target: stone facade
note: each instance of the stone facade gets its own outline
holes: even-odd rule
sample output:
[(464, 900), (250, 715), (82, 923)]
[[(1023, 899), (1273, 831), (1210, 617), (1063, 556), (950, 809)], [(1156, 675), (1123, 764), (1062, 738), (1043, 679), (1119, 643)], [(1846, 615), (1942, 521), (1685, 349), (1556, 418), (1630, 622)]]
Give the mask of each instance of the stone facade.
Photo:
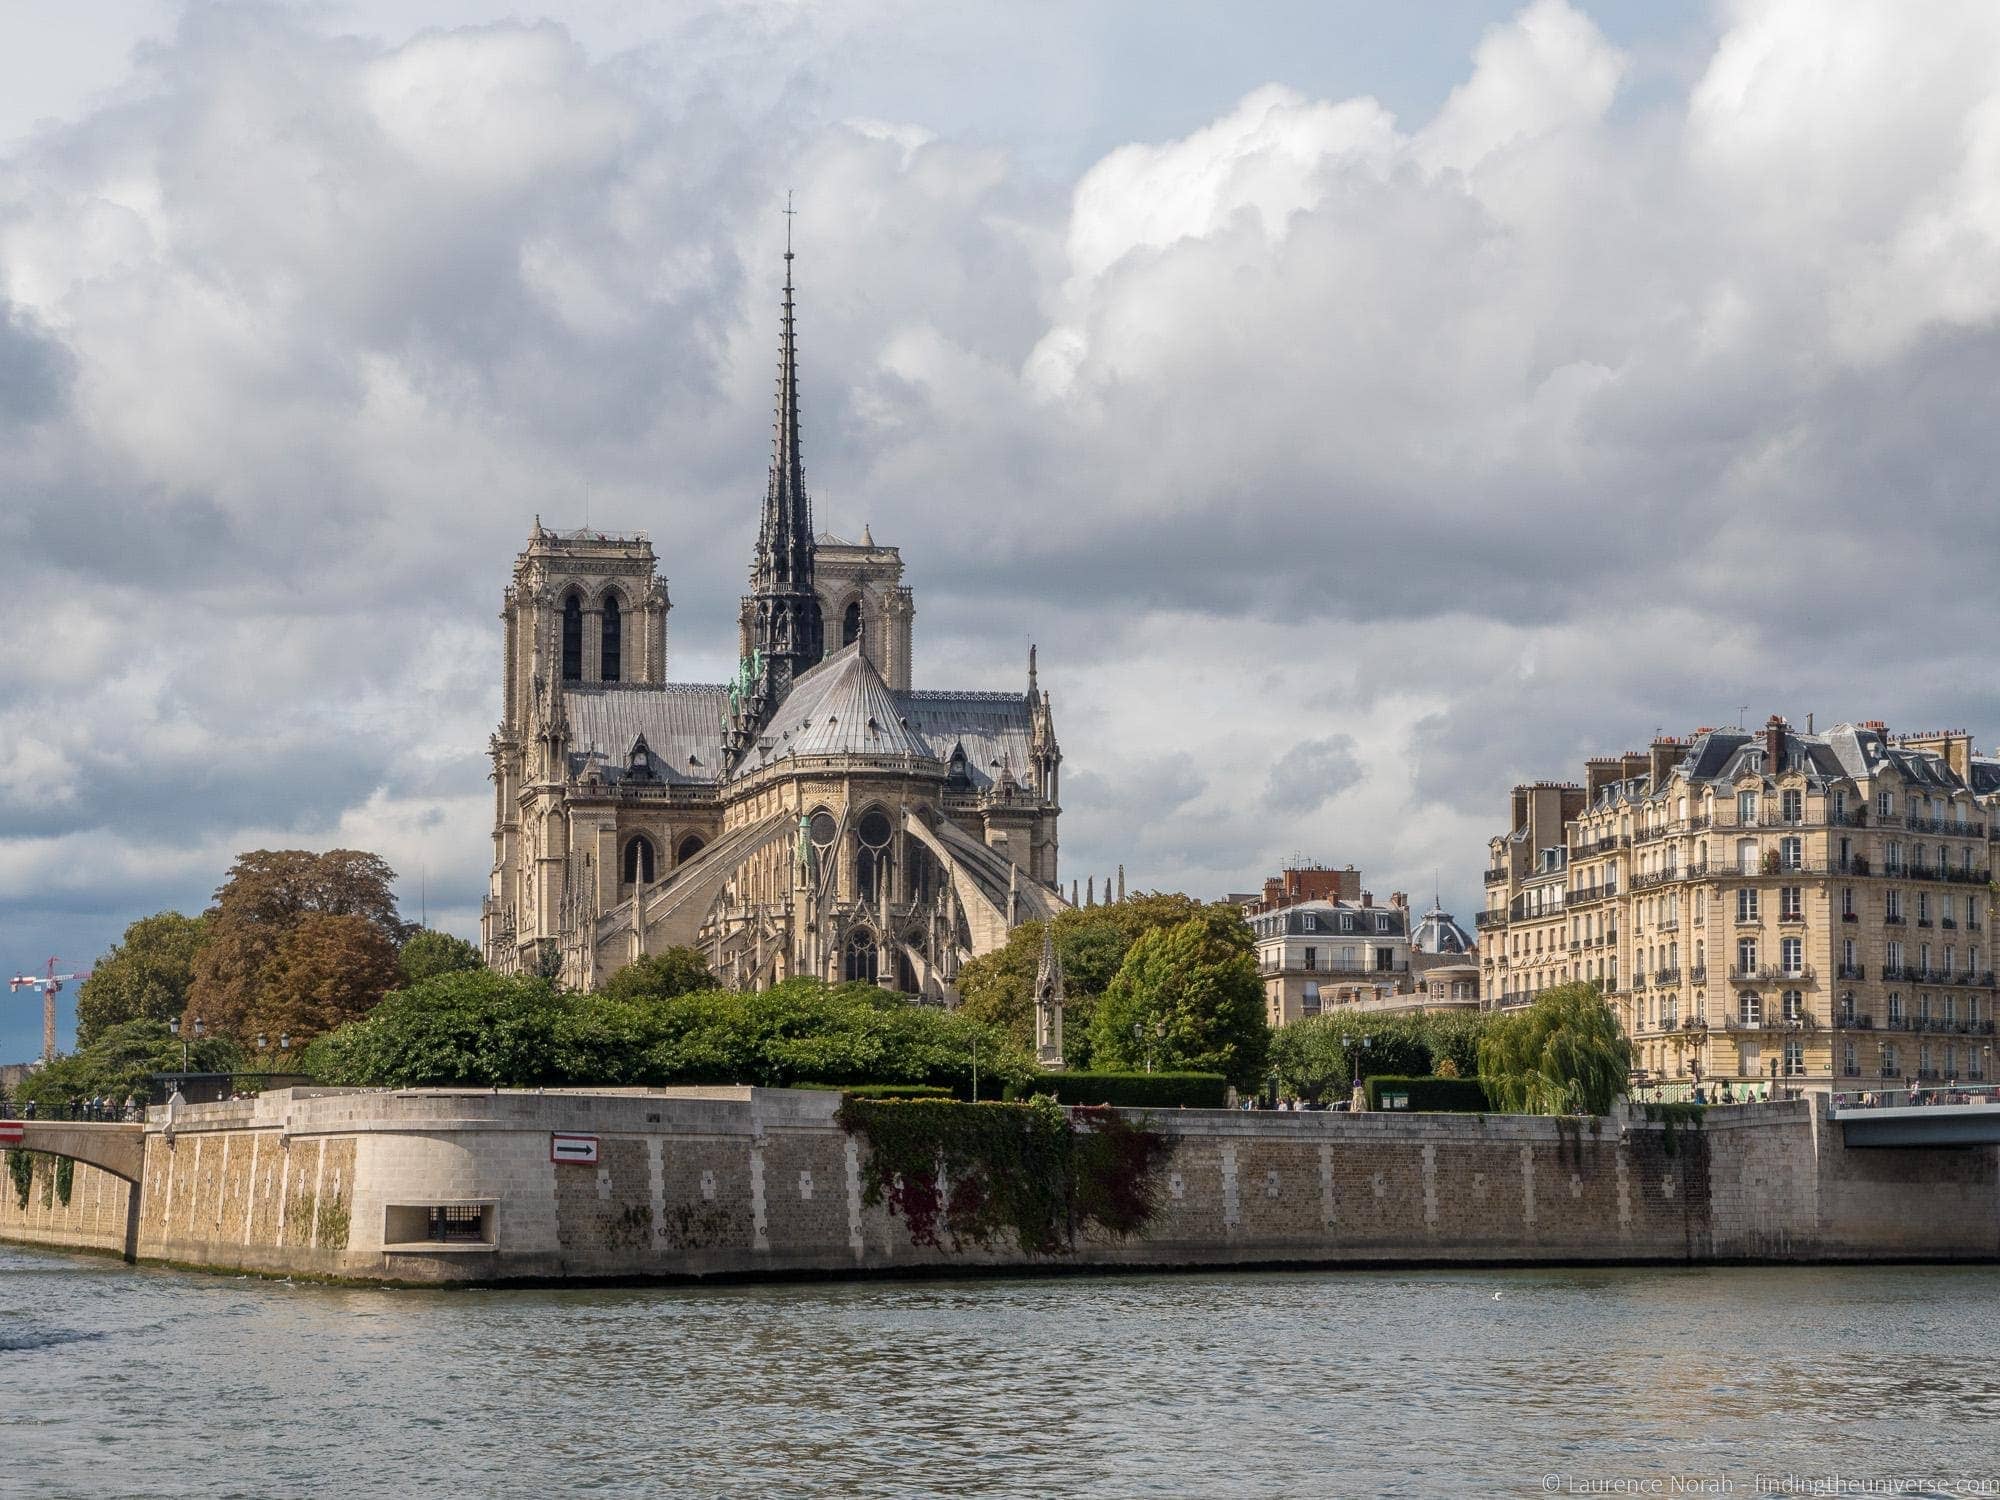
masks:
[(669, 594), (647, 534), (533, 529), (504, 597), (503, 717), (490, 743), (495, 789), (492, 875), (482, 915), (482, 945), (490, 967), (556, 973), (572, 986), (592, 989), (625, 963), (672, 945), (697, 945), (728, 984), (755, 989), (797, 975), (870, 980), (937, 1004), (954, 1004), (959, 966), (1003, 943), (1011, 926), (1065, 909), (1057, 881), (1061, 750), (1030, 646), (1025, 692), (956, 692), (913, 689), (913, 599), (897, 547), (813, 533), (802, 464), (788, 258), (774, 455), (740, 623), (741, 663), (729, 684), (671, 683), (667, 671)]
[(1990, 936), (1992, 864), (2000, 763), (1978, 756), (1964, 733), (1891, 736), (1876, 722), (1802, 735), (1774, 716), (1760, 732), (1709, 730), (1588, 763), (1583, 783), (1540, 783), (1514, 789), (1510, 830), (1492, 841), (1480, 927), (1484, 1001), (1497, 1009), (1525, 1003), (1542, 989), (1574, 979), (1597, 981), (1620, 1009), (1647, 1080), (1690, 1087), (1699, 1080), (1838, 1086), (1842, 1081), (1977, 1080), (1991, 1077), (1996, 991)]
[[(2000, 1148), (1851, 1151), (1810, 1099), (1710, 1112), (1704, 1128), (1675, 1130), (1629, 1117), (1574, 1121), (1531, 1117), (1176, 1111), (1149, 1116), (1173, 1145), (1157, 1172), (1159, 1215), (1137, 1238), (1087, 1240), (1071, 1254), (1035, 1261), (1004, 1245), (944, 1249), (914, 1245), (903, 1221), (862, 1199), (863, 1144), (837, 1127), (834, 1094), (745, 1088), (594, 1093), (281, 1092), (250, 1102), (189, 1107), (169, 1135), (162, 1110), (148, 1127), (137, 1257), (213, 1268), (410, 1282), (867, 1272), (1031, 1265), (1125, 1266), (1482, 1264), (2000, 1257)], [(117, 1180), (78, 1166), (69, 1206), (0, 1195), (0, 1239), (114, 1249), (125, 1219)], [(556, 1131), (595, 1137), (599, 1159), (578, 1165), (550, 1160)], [(464, 1238), (432, 1239), (425, 1231), (445, 1213), (459, 1215)]]

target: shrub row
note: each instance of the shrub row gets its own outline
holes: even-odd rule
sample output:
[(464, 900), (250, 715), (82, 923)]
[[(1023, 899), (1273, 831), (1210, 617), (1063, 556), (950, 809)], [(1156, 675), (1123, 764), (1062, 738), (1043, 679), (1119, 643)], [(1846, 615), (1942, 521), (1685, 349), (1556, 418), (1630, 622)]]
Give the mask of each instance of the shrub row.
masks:
[(1381, 1110), (1383, 1094), (1408, 1096), (1405, 1108), (1413, 1112), (1456, 1112), (1485, 1113), (1493, 1111), (1484, 1086), (1477, 1078), (1418, 1077), (1378, 1075), (1369, 1077), (1363, 1082), (1368, 1106), (1372, 1110)]
[(942, 1086), (906, 1084), (858, 1084), (800, 1083), (791, 1086), (800, 1089), (839, 1092), (850, 1098), (873, 1100), (900, 1099), (949, 1099), (955, 1097), (953, 1090)]
[(1048, 1094), (1065, 1105), (1108, 1105), (1126, 1107), (1159, 1107), (1220, 1108), (1226, 1105), (1228, 1082), (1222, 1074), (1207, 1072), (1052, 1072), (1039, 1074), (1022, 1083), (1009, 1085), (1004, 1096), (1010, 1100)]

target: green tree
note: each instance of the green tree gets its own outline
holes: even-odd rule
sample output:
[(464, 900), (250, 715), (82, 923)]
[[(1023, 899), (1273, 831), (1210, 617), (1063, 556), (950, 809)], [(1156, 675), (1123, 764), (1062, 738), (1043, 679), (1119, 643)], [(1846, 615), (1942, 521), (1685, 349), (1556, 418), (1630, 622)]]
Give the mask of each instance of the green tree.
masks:
[(1335, 1011), (1278, 1027), (1272, 1034), (1271, 1064), (1284, 1091), (1310, 1099), (1344, 1096), (1353, 1078), (1373, 1075), (1420, 1076), (1435, 1074), (1446, 1062), (1465, 1078), (1476, 1073), (1477, 1043), (1485, 1024), (1483, 1018), (1470, 1014), (1407, 1012), (1376, 1013)]
[[(30, 1074), (17, 1091), (21, 1099), (34, 1101), (38, 1110), (46, 1114), (62, 1109), (77, 1100), (102, 1097), (121, 1105), (129, 1094), (143, 1103), (149, 1098), (149, 1074), (181, 1072), (183, 1061), (183, 1042), (172, 1036), (166, 1022), (143, 1017), (105, 1027), (75, 1053), (55, 1060)], [(187, 1047), (188, 1066), (195, 1072), (234, 1072), (243, 1065), (242, 1050), (227, 1038), (207, 1036)]]
[(1506, 1110), (1539, 1114), (1603, 1113), (1626, 1091), (1633, 1053), (1614, 1012), (1594, 983), (1572, 982), (1544, 991), (1526, 1010), (1494, 1020), (1479, 1045), (1479, 1074), (1494, 1099)]
[[(1054, 917), (1054, 943), (1065, 974), (1065, 1059), (1072, 1069), (1091, 1065), (1095, 1015), (1099, 1000), (1121, 967), (1133, 943), (1146, 932), (1179, 924), (1199, 914), (1223, 924), (1242, 922), (1237, 908), (1223, 904), (1206, 906), (1186, 894), (1136, 894), (1123, 903), (1065, 910)], [(1015, 928), (1002, 948), (968, 962), (959, 973), (960, 1010), (980, 1022), (1003, 1029), (1020, 1049), (1033, 1049), (1033, 981), (1039, 965), (1045, 922), (1030, 922)]]
[(467, 971), (440, 975), (390, 994), (367, 1018), (323, 1037), (307, 1049), (303, 1069), (323, 1083), (359, 1086), (454, 1084), (497, 1086), (731, 1083), (782, 1086), (799, 1083), (928, 1083), (968, 1089), (976, 1043), (984, 1092), (995, 1097), (1003, 1085), (1031, 1077), (1032, 1065), (1003, 1036), (961, 1015), (915, 1004), (871, 984), (830, 985), (812, 977), (792, 980), (756, 994), (707, 988), (660, 999), (561, 993), (545, 980)]
[(603, 987), (602, 992), (607, 998), (624, 1001), (669, 999), (681, 995), (720, 987), (720, 983), (712, 973), (704, 956), (692, 947), (674, 946), (657, 953), (649, 953), (618, 970)]
[(163, 1022), (184, 1012), (192, 982), (194, 959), (204, 940), (207, 925), (201, 917), (190, 918), (171, 910), (135, 921), (126, 928), (122, 940), (94, 965), (91, 975), (79, 989), (77, 1003), (79, 1048), (110, 1028), (141, 1018)]
[(1208, 908), (1175, 926), (1150, 930), (1135, 940), (1099, 1004), (1092, 1033), (1096, 1065), (1120, 1068), (1152, 1067), (1221, 1072), (1240, 1088), (1253, 1088), (1263, 1079), (1270, 1041), (1249, 930), (1232, 908), (1224, 908), (1235, 920), (1224, 921)]
[(399, 956), (399, 971), (405, 983), (415, 983), (439, 974), (477, 969), (484, 966), (480, 952), (474, 945), (451, 934), (431, 929), (422, 929), (412, 935), (402, 944)]

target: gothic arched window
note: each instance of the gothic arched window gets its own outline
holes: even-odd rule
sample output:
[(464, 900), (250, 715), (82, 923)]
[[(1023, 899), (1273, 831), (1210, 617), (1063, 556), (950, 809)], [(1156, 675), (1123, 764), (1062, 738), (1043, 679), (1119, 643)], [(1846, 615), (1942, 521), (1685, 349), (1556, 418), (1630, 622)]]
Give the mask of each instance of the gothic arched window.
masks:
[(652, 841), (642, 833), (633, 837), (624, 848), (623, 877), (626, 884), (651, 884), (655, 878), (655, 853)]
[(878, 979), (879, 952), (872, 934), (865, 929), (857, 929), (849, 935), (845, 945), (843, 974), (846, 981), (875, 983)]
[(603, 602), (600, 663), (600, 677), (602, 681), (615, 682), (620, 680), (621, 669), (622, 619), (618, 601), (615, 595), (607, 595)]
[(861, 634), (861, 607), (858, 600), (849, 603), (843, 614), (841, 643), (843, 647), (854, 643)]
[(877, 899), (878, 889), (886, 880), (888, 847), (892, 834), (892, 827), (887, 816), (880, 809), (870, 809), (857, 824), (856, 887), (860, 899), (871, 902)]
[(582, 679), (583, 633), (581, 604), (577, 595), (571, 592), (563, 602), (562, 629), (561, 674), (564, 681), (578, 681)]
[(704, 840), (698, 835), (691, 835), (685, 837), (680, 843), (676, 852), (676, 864), (683, 864), (696, 856), (704, 846)]

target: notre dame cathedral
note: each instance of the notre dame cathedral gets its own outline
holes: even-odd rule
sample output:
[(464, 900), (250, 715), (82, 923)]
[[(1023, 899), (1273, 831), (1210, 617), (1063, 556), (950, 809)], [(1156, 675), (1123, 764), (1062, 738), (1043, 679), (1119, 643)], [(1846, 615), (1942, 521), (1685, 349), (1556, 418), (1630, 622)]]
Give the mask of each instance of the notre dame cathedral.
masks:
[(727, 985), (756, 989), (798, 974), (877, 982), (937, 1004), (955, 1004), (961, 964), (1004, 943), (1010, 927), (1065, 908), (1057, 886), (1060, 752), (1031, 647), (1023, 693), (913, 690), (913, 602), (897, 548), (814, 533), (801, 460), (790, 248), (786, 250), (773, 457), (740, 625), (740, 667), (726, 685), (667, 681), (668, 593), (647, 536), (533, 529), (504, 596), (504, 705), (490, 748), (495, 786), (494, 862), (481, 925), (486, 959), (496, 970), (556, 972), (567, 985), (591, 989), (635, 957), (673, 945), (695, 945)]

